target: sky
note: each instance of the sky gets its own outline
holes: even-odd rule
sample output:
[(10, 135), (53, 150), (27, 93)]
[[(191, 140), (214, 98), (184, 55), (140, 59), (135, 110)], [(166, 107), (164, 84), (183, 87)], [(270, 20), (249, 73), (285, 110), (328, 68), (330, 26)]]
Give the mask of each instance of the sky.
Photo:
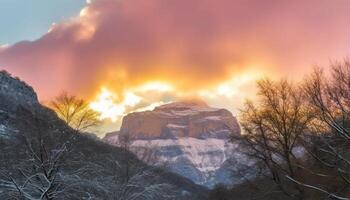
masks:
[(91, 101), (91, 106), (102, 113), (101, 117), (119, 124), (123, 115), (130, 112), (151, 109), (156, 105), (187, 98), (202, 98), (212, 106), (226, 108), (236, 114), (246, 98), (255, 98), (255, 81), (265, 77), (276, 79), (283, 78), (299, 80), (316, 65), (326, 66), (333, 60), (341, 60), (350, 55), (350, 0), (297, 0), (293, 1), (281, 0), (110, 0), (92, 0), (88, 2), (75, 0), (0, 0), (0, 69), (4, 69), (26, 81), (35, 88), (41, 101), (47, 101), (63, 90)]
[(49, 27), (54, 23), (58, 23), (78, 14), (82, 7), (86, 5), (86, 0), (13, 0), (0, 0), (0, 25), (1, 29), (0, 40), (0, 44), (12, 44), (24, 40), (34, 40), (39, 38), (46, 33)]

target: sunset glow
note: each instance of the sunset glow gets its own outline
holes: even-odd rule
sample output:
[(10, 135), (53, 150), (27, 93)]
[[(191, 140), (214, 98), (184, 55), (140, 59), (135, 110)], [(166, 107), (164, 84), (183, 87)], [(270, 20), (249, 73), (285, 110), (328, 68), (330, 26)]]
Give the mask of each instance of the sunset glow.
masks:
[(165, 92), (174, 90), (174, 87), (171, 85), (167, 83), (154, 81), (155, 82), (150, 82), (143, 85), (137, 88), (139, 89), (137, 90), (146, 91), (144, 92), (149, 91), (154, 91)]
[[(218, 99), (229, 99), (237, 97), (240, 95), (240, 91), (245, 87), (254, 85), (256, 81), (264, 76), (264, 73), (255, 71), (246, 71), (232, 77), (232, 78), (210, 87), (204, 87), (199, 90), (186, 90), (180, 89), (169, 83), (162, 81), (157, 81), (145, 82), (144, 84), (134, 87), (130, 87), (121, 92), (111, 88), (103, 87), (98, 91), (96, 96), (92, 100), (90, 104), (91, 108), (100, 114), (100, 119), (105, 120), (105, 119), (110, 120), (113, 122), (117, 122), (121, 120), (123, 116), (131, 112), (138, 112), (152, 110), (156, 107), (180, 99), (186, 99), (196, 97), (201, 97), (210, 103), (214, 103), (218, 101)], [(245, 94), (253, 93), (255, 91), (245, 91)]]
[(84, 0), (84, 4), (72, 15), (61, 21), (50, 21), (44, 34), (36, 40), (19, 42), (15, 44), (5, 45), (6, 41), (0, 43), (0, 67), (22, 78), (36, 89), (40, 100), (45, 101), (52, 99), (62, 90), (89, 100), (92, 108), (100, 113), (100, 118), (114, 121), (117, 128), (120, 124), (120, 119), (127, 113), (152, 109), (157, 105), (191, 97), (200, 98), (212, 106), (224, 107), (236, 114), (246, 98), (255, 98), (256, 80), (267, 76), (273, 79), (285, 78), (298, 81), (316, 65), (328, 65), (330, 59), (342, 59), (349, 56), (350, 28), (348, 24), (350, 3), (339, 0), (319, 4), (319, 0), (284, 2), (234, 0), (173, 1), (153, 0), (148, 1), (140, 0)]
[(350, 0), (0, 0), (0, 153), (0, 184), (0, 199), (68, 199), (197, 200), (297, 199), (302, 200), (331, 199), (350, 200)]
[[(130, 90), (123, 93), (123, 96), (119, 96), (117, 92), (112, 92), (114, 91), (106, 88), (107, 87), (102, 87), (97, 96), (91, 101), (90, 106), (93, 110), (99, 113), (101, 121), (106, 119), (115, 122), (122, 119), (121, 118), (125, 115), (129, 113), (126, 111), (133, 111), (137, 112), (141, 111), (152, 110), (157, 106), (164, 104), (164, 102), (155, 102), (145, 106), (137, 107), (138, 104), (143, 101), (145, 97), (138, 96), (134, 91)], [(147, 92), (152, 90), (157, 93), (161, 93), (170, 90), (170, 86), (162, 84), (156, 83), (149, 83), (137, 88), (137, 91)]]
[(90, 103), (90, 107), (94, 110), (100, 114), (100, 118), (101, 120), (106, 119), (111, 119), (114, 123), (117, 119), (125, 114), (125, 107), (122, 105), (117, 103), (119, 98), (114, 94), (107, 89), (106, 88), (102, 88), (100, 94), (98, 95), (96, 100)]
[(232, 97), (240, 92), (239, 88), (245, 84), (254, 83), (258, 80), (264, 77), (263, 73), (258, 73), (256, 70), (255, 72), (251, 72), (240, 74), (226, 81), (218, 86), (217, 89), (216, 93), (219, 95), (227, 96), (228, 97)]

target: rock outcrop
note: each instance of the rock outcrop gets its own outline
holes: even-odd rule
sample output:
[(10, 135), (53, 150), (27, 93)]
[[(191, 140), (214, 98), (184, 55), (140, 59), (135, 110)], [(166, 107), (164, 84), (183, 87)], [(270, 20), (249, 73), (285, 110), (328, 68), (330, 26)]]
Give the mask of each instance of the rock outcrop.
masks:
[(144, 156), (144, 149), (151, 148), (156, 154), (156, 165), (164, 165), (172, 171), (192, 180), (196, 183), (210, 187), (220, 183), (227, 184), (232, 184), (232, 178), (230, 174), (233, 166), (227, 166), (227, 160), (238, 160), (240, 155), (234, 152), (238, 145), (228, 141), (231, 135), (240, 136), (240, 128), (235, 117), (226, 109), (211, 108), (205, 102), (199, 101), (184, 101), (172, 103), (157, 107), (152, 111), (138, 112), (129, 114), (124, 117), (120, 131), (118, 132), (107, 134), (104, 140), (109, 143), (117, 145), (120, 144), (118, 137), (126, 135), (131, 141), (131, 150), (140, 157)]
[(6, 98), (7, 101), (11, 101), (10, 105), (18, 105), (33, 106), (38, 105), (38, 100), (37, 96), (32, 87), (28, 85), (24, 82), (17, 78), (12, 77), (8, 72), (4, 71), (0, 71), (0, 96), (3, 102)]
[(9, 138), (17, 131), (13, 127), (13, 122), (11, 122), (10, 117), (15, 117), (14, 114), (20, 106), (24, 107), (29, 110), (33, 110), (38, 109), (39, 105), (37, 96), (32, 87), (31, 87), (24, 82), (17, 78), (12, 77), (8, 72), (4, 71), (0, 71), (0, 138)]
[(200, 139), (212, 138), (227, 139), (231, 134), (238, 135), (240, 134), (240, 129), (236, 119), (233, 116), (228, 110), (224, 109), (211, 108), (204, 102), (196, 100), (197, 101), (185, 101), (172, 103), (157, 107), (152, 111), (140, 112), (132, 113), (124, 117), (120, 132), (122, 134), (128, 134), (137, 139), (173, 139), (183, 137), (190, 137)]

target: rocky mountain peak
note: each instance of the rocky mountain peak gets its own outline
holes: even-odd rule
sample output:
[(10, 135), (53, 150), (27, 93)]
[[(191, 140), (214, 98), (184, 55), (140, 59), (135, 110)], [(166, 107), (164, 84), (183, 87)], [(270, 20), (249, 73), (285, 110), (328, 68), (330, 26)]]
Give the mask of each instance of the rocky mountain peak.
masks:
[(127, 134), (136, 139), (174, 139), (184, 137), (191, 137), (200, 139), (211, 138), (228, 138), (230, 134), (239, 135), (240, 133), (240, 129), (236, 119), (229, 110), (209, 107), (205, 102), (197, 100), (193, 101), (187, 100), (189, 101), (181, 101), (163, 105), (155, 108), (153, 111), (137, 112), (129, 114), (123, 118), (120, 134)]
[(27, 84), (19, 79), (20, 78), (12, 77), (8, 72), (4, 71), (0, 71), (0, 96), (3, 101), (7, 101), (11, 102), (12, 105), (23, 105), (32, 106), (38, 104), (38, 99), (36, 94), (32, 87)]
[(131, 140), (131, 149), (137, 155), (145, 149), (150, 148), (154, 151), (157, 156), (156, 166), (165, 164), (169, 165), (168, 169), (185, 177), (190, 179), (196, 183), (210, 187), (220, 183), (231, 184), (231, 170), (227, 168), (225, 163), (233, 157), (240, 157), (234, 153), (237, 145), (231, 143), (229, 139), (231, 135), (240, 136), (240, 128), (236, 119), (231, 112), (225, 109), (213, 108), (207, 105), (204, 101), (196, 100), (185, 100), (187, 101), (174, 102), (157, 107), (151, 111), (139, 112), (131, 113), (124, 117), (120, 132), (107, 134), (103, 140), (111, 144), (120, 145), (118, 137), (124, 134), (128, 135)]

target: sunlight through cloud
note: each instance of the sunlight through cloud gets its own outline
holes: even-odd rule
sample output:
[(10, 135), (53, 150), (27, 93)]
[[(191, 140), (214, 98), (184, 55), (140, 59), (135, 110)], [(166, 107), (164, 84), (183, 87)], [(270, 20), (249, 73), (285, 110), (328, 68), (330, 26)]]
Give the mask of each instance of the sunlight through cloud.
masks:
[(162, 92), (173, 91), (174, 89), (175, 88), (171, 85), (167, 83), (161, 82), (151, 82), (147, 83), (138, 88), (141, 91), (157, 91)]
[(113, 122), (117, 121), (119, 117), (123, 116), (125, 112), (125, 109), (123, 105), (120, 105), (116, 103), (118, 99), (118, 97), (107, 89), (102, 87), (101, 91), (96, 100), (90, 103), (90, 107), (94, 110), (100, 114), (100, 118), (101, 120), (108, 119), (112, 120)]

